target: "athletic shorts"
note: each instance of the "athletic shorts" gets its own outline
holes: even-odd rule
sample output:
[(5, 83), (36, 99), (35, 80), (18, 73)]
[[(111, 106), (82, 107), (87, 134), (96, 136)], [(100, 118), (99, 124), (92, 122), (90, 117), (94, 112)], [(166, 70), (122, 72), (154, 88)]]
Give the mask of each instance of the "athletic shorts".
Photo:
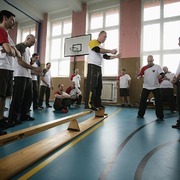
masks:
[(123, 97), (129, 96), (129, 89), (127, 88), (120, 88), (120, 96)]
[(12, 95), (13, 81), (13, 71), (8, 70), (0, 69), (0, 97), (8, 97)]

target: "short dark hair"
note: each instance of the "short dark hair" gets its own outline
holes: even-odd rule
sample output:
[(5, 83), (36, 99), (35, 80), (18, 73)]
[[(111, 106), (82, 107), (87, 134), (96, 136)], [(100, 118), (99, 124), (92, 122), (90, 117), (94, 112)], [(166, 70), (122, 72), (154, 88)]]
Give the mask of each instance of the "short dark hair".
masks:
[(123, 69), (121, 70), (125, 71), (127, 70)]
[(49, 62), (45, 64), (47, 65), (51, 64), (50, 65), (52, 64)]
[(33, 52), (32, 57), (39, 56), (39, 54), (38, 53), (34, 53)]
[(3, 18), (4, 16), (8, 18), (12, 17), (11, 16), (15, 17), (15, 15), (11, 12), (7, 10), (4, 10), (0, 11), (0, 23), (4, 22), (3, 21)]
[(103, 30), (98, 34), (100, 35), (104, 33), (105, 33), (107, 32)]

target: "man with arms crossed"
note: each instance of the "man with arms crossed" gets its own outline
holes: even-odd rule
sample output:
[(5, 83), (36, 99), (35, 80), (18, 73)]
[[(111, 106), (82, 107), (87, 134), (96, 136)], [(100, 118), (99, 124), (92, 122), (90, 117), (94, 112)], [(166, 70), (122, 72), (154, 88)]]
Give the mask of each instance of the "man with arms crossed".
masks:
[(0, 78), (1, 76), (0, 81), (0, 135), (6, 134), (6, 132), (1, 130), (7, 128), (9, 125), (7, 121), (6, 122), (7, 118), (4, 117), (5, 101), (7, 97), (10, 97), (12, 93), (13, 75), (14, 67), (13, 62), (14, 64), (14, 57), (21, 57), (20, 53), (17, 50), (11, 38), (8, 33), (8, 31), (14, 27), (15, 23), (15, 15), (9, 11), (5, 10), (1, 10), (3, 11), (0, 11)]

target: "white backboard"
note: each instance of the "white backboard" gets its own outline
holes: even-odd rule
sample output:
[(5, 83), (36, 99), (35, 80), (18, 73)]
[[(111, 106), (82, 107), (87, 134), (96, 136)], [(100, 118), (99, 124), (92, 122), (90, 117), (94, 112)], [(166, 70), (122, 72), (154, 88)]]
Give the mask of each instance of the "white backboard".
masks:
[(85, 35), (78, 36), (67, 38), (65, 39), (64, 50), (64, 56), (66, 57), (77, 56), (88, 55), (88, 44), (91, 39), (91, 34), (89, 34)]

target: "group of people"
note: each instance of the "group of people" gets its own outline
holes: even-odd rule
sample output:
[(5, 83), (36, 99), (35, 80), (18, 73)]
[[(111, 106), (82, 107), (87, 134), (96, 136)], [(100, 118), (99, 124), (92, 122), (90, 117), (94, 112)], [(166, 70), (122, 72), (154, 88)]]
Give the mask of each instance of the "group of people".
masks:
[[(170, 72), (168, 69), (168, 67), (164, 66), (161, 71), (162, 71), (162, 75), (164, 76), (159, 78), (159, 86), (157, 83), (157, 87), (161, 88), (160, 89), (161, 94), (162, 102), (165, 103), (167, 102), (170, 110), (173, 114), (174, 113), (176, 112), (176, 99), (174, 87), (175, 85), (176, 77), (175, 73)], [(124, 107), (125, 105), (125, 99), (126, 99), (128, 107), (131, 107), (129, 94), (129, 90), (131, 82), (131, 78), (130, 75), (126, 74), (126, 70), (124, 69), (122, 69), (120, 74), (117, 79), (117, 87), (119, 87), (120, 91), (121, 102), (122, 102), (121, 106)], [(145, 67), (148, 68), (154, 65), (152, 60), (148, 60), (148, 65)], [(144, 75), (143, 72), (140, 72), (138, 79)], [(153, 103), (154, 104), (155, 104), (154, 100), (156, 100), (152, 97), (151, 99)], [(155, 88), (151, 85), (148, 86), (152, 86), (149, 88)], [(142, 71), (144, 71), (145, 70), (143, 66), (143, 68)], [(149, 82), (152, 80), (147, 80), (149, 84)], [(151, 56), (147, 57), (150, 59)], [(148, 95), (149, 97), (149, 92)], [(146, 100), (148, 101), (147, 98)]]
[[(50, 71), (51, 63), (47, 63), (43, 72), (36, 62), (40, 56), (35, 52), (31, 57), (29, 48), (35, 44), (36, 40), (35, 36), (31, 34), (27, 35), (25, 41), (16, 45), (13, 42), (8, 32), (15, 26), (15, 15), (9, 11), (3, 9), (0, 13), (0, 93), (0, 135), (7, 134), (3, 129), (22, 123), (22, 121), (31, 120), (35, 119), (29, 115), (30, 107), (33, 101), (33, 109), (43, 109), (43, 98), (46, 93), (46, 107), (53, 107), (49, 104), (50, 90), (53, 89), (53, 84)], [(107, 37), (107, 33), (105, 31), (101, 31), (98, 36), (97, 40), (91, 40), (88, 45), (89, 49), (88, 67), (85, 102), (85, 108), (96, 111), (100, 108), (104, 108), (101, 101), (102, 81), (102, 72), (101, 67), (103, 59), (110, 60), (121, 57), (121, 53), (117, 54), (117, 49), (106, 49), (101, 46), (101, 43), (104, 43)], [(163, 108), (161, 94), (172, 93), (172, 91), (160, 91), (159, 85), (161, 80), (161, 89), (167, 85), (167, 81), (176, 82), (177, 88), (178, 111), (180, 111), (179, 103), (180, 103), (179, 97), (180, 81), (180, 67), (179, 67), (175, 76), (169, 73), (167, 67), (163, 67), (164, 73), (160, 66), (153, 63), (154, 60), (152, 55), (149, 55), (147, 59), (148, 64), (142, 68), (138, 76), (138, 78), (144, 77), (144, 80), (139, 107), (138, 118), (143, 118), (146, 110), (146, 101), (151, 91), (154, 94), (155, 100), (156, 115), (158, 120), (162, 121), (164, 117), (163, 112)], [(54, 94), (55, 100), (53, 106), (55, 110), (64, 112), (64, 113), (68, 112), (68, 108), (75, 103), (76, 108), (80, 106), (82, 98), (82, 94), (80, 90), (80, 76), (77, 68), (74, 75), (71, 78), (71, 85), (64, 92), (64, 84), (58, 84), (58, 89)], [(117, 79), (120, 85), (120, 95), (122, 98), (122, 106), (126, 105), (123, 98), (127, 96), (128, 106), (130, 106), (129, 89), (131, 81), (131, 77), (127, 74), (125, 69), (122, 69), (121, 74)], [(4, 117), (4, 114), (6, 98), (12, 96), (8, 117)], [(40, 85), (40, 91), (38, 96), (38, 74), (41, 80)], [(174, 111), (174, 105), (171, 101), (170, 106), (172, 111)], [(180, 125), (179, 119), (174, 127), (179, 127)]]
[[(175, 111), (176, 105), (174, 93), (174, 85), (178, 86), (177, 87), (176, 99), (177, 101), (177, 107), (179, 115), (179, 119), (178, 119), (176, 124), (171, 127), (176, 128), (180, 128), (180, 102), (179, 98), (180, 98), (179, 88), (180, 66), (180, 62), (176, 74), (169, 72), (167, 67), (165, 66), (164, 66), (162, 71), (162, 68), (158, 65), (153, 63), (154, 59), (152, 55), (147, 56), (147, 65), (143, 67), (137, 77), (137, 79), (144, 77), (144, 81), (142, 90), (137, 118), (144, 118), (145, 113), (147, 106), (147, 100), (150, 93), (152, 92), (154, 96), (155, 100), (155, 112), (157, 117), (157, 121), (162, 121), (164, 120), (163, 107), (163, 100), (165, 97), (168, 102), (170, 110), (173, 114)], [(180, 45), (180, 38), (179, 40), (179, 47)]]
[[(144, 81), (140, 100), (138, 113), (137, 118), (143, 118), (147, 107), (147, 100), (151, 91), (153, 93), (155, 100), (155, 108), (157, 119), (157, 121), (163, 121), (164, 117), (163, 110), (162, 96), (168, 95), (168, 99), (169, 105), (171, 112), (175, 112), (175, 106), (173, 88), (173, 84), (177, 84), (177, 107), (179, 114), (179, 118), (176, 124), (171, 127), (176, 128), (180, 128), (180, 68), (180, 64), (175, 75), (169, 72), (167, 67), (163, 67), (163, 72), (159, 65), (154, 64), (154, 59), (152, 55), (147, 56), (147, 65), (143, 67), (137, 77), (137, 79), (144, 77)], [(89, 50), (88, 69), (86, 89), (86, 94), (85, 107), (96, 111), (100, 108), (105, 108), (101, 103), (102, 79), (102, 69), (101, 71), (102, 60), (105, 59), (109, 60), (121, 57), (121, 53), (117, 54), (117, 49), (106, 49), (101, 46), (101, 43), (104, 43), (107, 37), (107, 33), (105, 31), (101, 31), (98, 36), (97, 40), (91, 40), (89, 43)], [(129, 96), (129, 89), (131, 81), (131, 77), (127, 74), (125, 69), (122, 69), (121, 74), (117, 79), (120, 89), (120, 95), (122, 99), (122, 106), (126, 105), (124, 104), (125, 96), (127, 99), (128, 105), (131, 106)], [(180, 45), (180, 37), (179, 39), (179, 47)], [(113, 54), (109, 56), (107, 53)]]
[[(0, 13), (0, 76), (1, 74), (0, 83), (0, 135), (7, 133), (1, 129), (13, 126), (21, 122), (17, 120), (26, 120), (31, 117), (28, 114), (30, 107), (32, 99), (31, 100), (32, 94), (30, 89), (31, 83), (31, 69), (38, 74), (41, 72), (41, 69), (37, 67), (33, 67), (30, 63), (30, 55), (29, 48), (35, 44), (35, 38), (32, 34), (28, 35), (23, 43), (20, 43), (15, 46), (15, 45), (9, 34), (9, 30), (14, 28), (15, 22), (15, 15), (9, 11), (3, 9)], [(9, 116), (4, 118), (4, 114), (6, 98), (12, 96), (11, 103), (9, 111)]]
[[(46, 64), (46, 67), (42, 72), (41, 68), (37, 65), (37, 61), (39, 58), (39, 54), (35, 53), (31, 56), (30, 52), (30, 48), (35, 44), (36, 40), (35, 36), (31, 34), (27, 35), (24, 41), (20, 43), (15, 45), (9, 34), (9, 30), (14, 28), (15, 22), (15, 15), (9, 11), (3, 9), (0, 13), (0, 77), (1, 75), (0, 82), (0, 135), (6, 134), (5, 129), (9, 128), (28, 120), (34, 120), (34, 118), (29, 115), (30, 108), (33, 101), (33, 109), (41, 109), (43, 108), (42, 104), (44, 95), (46, 92), (46, 107), (52, 107), (49, 103), (50, 92), (50, 88), (53, 88), (51, 75), (49, 70), (51, 66), (50, 62)], [(11, 98), (11, 99), (8, 117), (4, 117), (4, 113), (7, 96)], [(38, 81), (38, 74), (41, 80), (40, 87), (40, 92), (38, 96), (38, 88), (39, 90)]]
[(79, 85), (74, 82), (76, 81), (71, 81), (71, 85), (64, 91), (64, 86), (63, 84), (59, 84), (58, 87), (58, 92), (57, 90), (54, 94), (55, 100), (53, 106), (56, 111), (60, 111), (64, 113), (67, 113), (69, 107), (73, 106), (77, 108), (79, 108), (81, 104), (82, 99), (82, 95), (81, 90), (76, 86)]

